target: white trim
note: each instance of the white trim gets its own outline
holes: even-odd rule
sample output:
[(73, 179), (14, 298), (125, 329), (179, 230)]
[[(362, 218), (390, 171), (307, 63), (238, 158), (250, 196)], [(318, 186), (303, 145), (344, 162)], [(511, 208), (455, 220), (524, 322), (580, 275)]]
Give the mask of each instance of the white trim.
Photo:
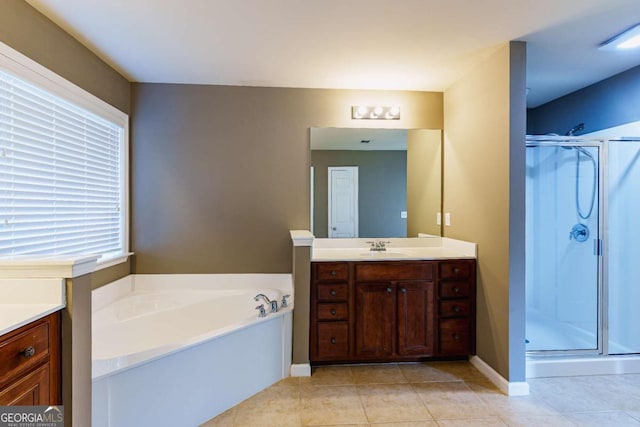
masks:
[(529, 385), (526, 381), (522, 382), (509, 382), (478, 356), (472, 356), (470, 359), (470, 363), (475, 367), (493, 383), (500, 391), (508, 396), (522, 396), (529, 395)]
[(311, 375), (311, 368), (310, 364), (306, 363), (308, 364), (292, 364), (290, 370), (290, 375), (293, 377), (310, 377)]
[(531, 358), (527, 359), (526, 372), (527, 378), (552, 377), (595, 375), (632, 374), (640, 374), (640, 356), (636, 355), (630, 355), (626, 356), (583, 357), (541, 358), (537, 359)]
[(111, 267), (122, 263), (126, 262), (130, 256), (134, 254), (133, 252), (127, 252), (125, 254), (111, 258), (108, 259), (102, 262), (98, 262), (95, 269), (96, 271)]
[(308, 247), (312, 246), (315, 237), (310, 231), (306, 230), (290, 230), (290, 233), (293, 244), (293, 246), (297, 247), (304, 246)]
[(314, 230), (314, 194), (315, 174), (314, 170), (314, 166), (310, 166), (310, 229), (313, 234)]
[(92, 255), (90, 256), (40, 256), (10, 257), (0, 260), (0, 278), (72, 278), (95, 272), (97, 256)]

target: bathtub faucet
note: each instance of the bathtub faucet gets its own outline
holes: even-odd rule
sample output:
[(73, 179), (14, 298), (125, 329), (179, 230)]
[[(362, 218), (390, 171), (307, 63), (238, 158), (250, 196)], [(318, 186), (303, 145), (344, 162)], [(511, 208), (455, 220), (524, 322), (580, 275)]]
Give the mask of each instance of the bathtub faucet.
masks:
[(265, 295), (261, 293), (254, 297), (254, 300), (258, 302), (261, 297), (267, 304), (270, 304), (271, 308), (271, 312), (275, 313), (276, 312), (278, 311), (278, 304), (277, 300), (271, 300)]

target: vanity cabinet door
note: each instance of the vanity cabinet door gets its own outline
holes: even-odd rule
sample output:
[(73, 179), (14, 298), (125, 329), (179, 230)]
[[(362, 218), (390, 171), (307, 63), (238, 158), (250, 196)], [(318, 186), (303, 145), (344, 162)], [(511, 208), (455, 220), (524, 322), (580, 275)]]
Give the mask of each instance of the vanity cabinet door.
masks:
[(399, 282), (397, 286), (397, 306), (398, 322), (397, 326), (398, 340), (398, 355), (418, 355), (425, 356), (433, 354), (434, 350), (434, 282)]
[(387, 356), (393, 354), (394, 344), (394, 334), (396, 311), (396, 292), (395, 285), (385, 282), (355, 283), (356, 308), (355, 335), (356, 346), (355, 351), (356, 357), (369, 359)]

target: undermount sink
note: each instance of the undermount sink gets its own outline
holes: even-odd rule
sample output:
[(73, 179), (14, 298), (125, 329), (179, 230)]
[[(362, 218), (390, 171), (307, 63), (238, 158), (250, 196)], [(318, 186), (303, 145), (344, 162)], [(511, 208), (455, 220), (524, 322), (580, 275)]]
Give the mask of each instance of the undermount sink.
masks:
[(399, 257), (406, 256), (406, 254), (398, 252), (384, 251), (367, 251), (369, 252), (361, 253), (360, 256), (365, 257)]

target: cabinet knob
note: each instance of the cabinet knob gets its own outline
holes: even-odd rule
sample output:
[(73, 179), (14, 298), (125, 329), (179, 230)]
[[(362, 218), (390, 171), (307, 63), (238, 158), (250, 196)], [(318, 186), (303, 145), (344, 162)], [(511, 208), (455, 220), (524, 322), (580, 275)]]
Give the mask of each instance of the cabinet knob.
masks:
[(403, 287), (404, 288), (400, 288), (400, 290), (402, 293), (406, 293), (407, 291), (407, 289)]
[(392, 288), (388, 287), (386, 289), (387, 294), (388, 293), (392, 293)]
[(30, 346), (20, 352), (21, 356), (22, 355), (26, 358), (30, 358), (35, 355), (35, 350), (33, 346)]
[(454, 305), (452, 309), (453, 309), (453, 311), (457, 313), (460, 312), (460, 307), (456, 305)]
[(330, 273), (331, 276), (336, 276), (337, 274), (338, 273), (334, 270), (333, 269)]
[(330, 313), (335, 316), (337, 312), (336, 313), (336, 309), (331, 309)]
[(332, 296), (336, 296), (337, 294), (336, 290), (332, 289), (330, 292), (331, 297)]
[(458, 267), (454, 267), (453, 269), (453, 273), (455, 274), (459, 273), (460, 269)]
[(454, 287), (453, 290), (454, 293), (459, 293), (460, 291), (461, 290), (457, 287)]
[(331, 344), (336, 344), (337, 342), (337, 341), (335, 337), (331, 337), (332, 338), (330, 340)]
[(460, 339), (460, 336), (456, 333), (453, 334), (453, 339), (457, 341), (458, 340)]

